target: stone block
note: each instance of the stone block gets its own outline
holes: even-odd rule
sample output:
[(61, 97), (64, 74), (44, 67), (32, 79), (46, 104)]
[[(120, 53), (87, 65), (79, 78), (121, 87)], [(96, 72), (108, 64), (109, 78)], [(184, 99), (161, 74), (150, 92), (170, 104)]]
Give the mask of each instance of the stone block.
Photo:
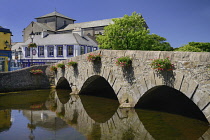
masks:
[[(188, 80), (185, 78), (184, 79), (182, 82), (181, 89), (180, 87), (180, 92), (181, 92), (187, 96), (187, 94), (186, 94), (188, 90), (189, 86)], [(188, 98), (190, 98), (189, 96)]]
[(103, 77), (107, 80), (108, 80), (110, 72), (110, 68), (109, 67), (104, 69)]
[(181, 86), (184, 76), (182, 73), (175, 71), (175, 75), (174, 88), (178, 90), (180, 90)]
[[(202, 96), (201, 94), (199, 98), (198, 96), (199, 100), (197, 103), (197, 106), (202, 110), (205, 106), (206, 108), (206, 104), (207, 106), (210, 102), (210, 95), (204, 92), (204, 93)], [(210, 114), (209, 113), (209, 115), (210, 115)]]
[(111, 87), (113, 85), (116, 79), (114, 75), (112, 70), (111, 69), (108, 81)]
[(119, 94), (118, 93), (122, 86), (121, 85), (121, 81), (120, 81), (117, 79), (116, 78), (114, 85), (112, 87), (115, 92), (115, 94)]
[(191, 98), (193, 94), (194, 93), (195, 93), (198, 87), (198, 83), (193, 80), (190, 80), (189, 83), (189, 87), (186, 93), (184, 94), (189, 98)]
[(209, 123), (210, 123), (210, 104), (208, 104), (208, 106), (202, 111), (206, 117)]
[(146, 92), (148, 91), (148, 90), (145, 79), (142, 77), (142, 80), (139, 81), (139, 85), (138, 88), (141, 95), (142, 95)]
[(154, 77), (156, 86), (163, 85), (164, 83), (163, 84), (163, 79), (162, 75), (161, 75), (156, 72), (154, 72)]

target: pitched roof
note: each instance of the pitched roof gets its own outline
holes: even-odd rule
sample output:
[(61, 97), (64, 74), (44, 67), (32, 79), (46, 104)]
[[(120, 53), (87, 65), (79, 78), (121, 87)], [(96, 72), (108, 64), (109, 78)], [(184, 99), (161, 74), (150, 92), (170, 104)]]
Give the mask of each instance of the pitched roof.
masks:
[(63, 15), (64, 14), (57, 13), (59, 12), (55, 11), (53, 12), (40, 17), (34, 18), (37, 19), (49, 17), (56, 16), (68, 19), (76, 21), (76, 20), (73, 19)]
[(11, 29), (5, 29), (7, 28), (0, 27), (0, 32), (9, 33), (13, 33), (9, 30)]
[(53, 31), (53, 29), (52, 29), (48, 26), (47, 25), (47, 24), (40, 23), (36, 22), (33, 22), (43, 29), (47, 30), (48, 32), (48, 30)]
[(59, 31), (66, 30), (71, 30), (77, 28), (87, 28), (101, 26), (106, 26), (110, 24), (111, 24), (115, 23), (111, 20), (113, 19), (103, 19), (105, 20), (101, 20), (86, 22), (78, 23), (70, 24), (65, 28)]
[[(66, 34), (50, 34), (43, 38), (42, 39), (41, 35), (36, 35), (34, 39), (32, 40), (38, 45), (66, 45), (64, 44), (71, 45), (84, 45), (93, 46), (97, 46), (97, 44), (91, 39), (87, 37), (85, 38), (76, 33), (70, 33)], [(23, 44), (21, 45), (26, 46), (31, 42), (31, 39), (29, 39)]]

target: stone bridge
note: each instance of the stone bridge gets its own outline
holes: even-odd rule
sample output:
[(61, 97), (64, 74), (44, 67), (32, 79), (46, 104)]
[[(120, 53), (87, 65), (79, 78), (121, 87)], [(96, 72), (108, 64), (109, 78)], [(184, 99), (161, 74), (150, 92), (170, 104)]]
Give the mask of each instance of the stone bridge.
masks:
[[(55, 84), (57, 88), (64, 88), (69, 86), (72, 90), (72, 94), (83, 94), (86, 92), (93, 91), (97, 89), (105, 90), (111, 87), (120, 104), (120, 107), (134, 107), (139, 105), (144, 107), (149, 104), (154, 104), (154, 108), (163, 102), (164, 102), (166, 107), (168, 102), (173, 104), (174, 110), (179, 111), (176, 107), (183, 108), (188, 105), (193, 105), (195, 109), (185, 108), (184, 112), (193, 113), (197, 110), (202, 111), (202, 115), (200, 115), (199, 119), (204, 120), (203, 117), (210, 123), (210, 53), (198, 52), (174, 52), (152, 51), (142, 51), (120, 50), (99, 50), (92, 53), (96, 54), (101, 53), (101, 62), (95, 63), (89, 62), (87, 59), (88, 54), (86, 54), (79, 56), (60, 62), (66, 64), (71, 60), (78, 62), (78, 67), (67, 67), (64, 69), (59, 68), (55, 75)], [(175, 70), (168, 72), (164, 72), (161, 74), (156, 73), (150, 66), (152, 59), (159, 58), (166, 58), (168, 56), (173, 64), (174, 62)], [(116, 65), (115, 62), (117, 57), (128, 56), (132, 59), (132, 66), (125, 68)], [(156, 93), (154, 95), (152, 91), (162, 91), (165, 87), (168, 91), (168, 93)], [(183, 98), (177, 98), (181, 96)], [(171, 111), (167, 110), (165, 111), (169, 112)]]

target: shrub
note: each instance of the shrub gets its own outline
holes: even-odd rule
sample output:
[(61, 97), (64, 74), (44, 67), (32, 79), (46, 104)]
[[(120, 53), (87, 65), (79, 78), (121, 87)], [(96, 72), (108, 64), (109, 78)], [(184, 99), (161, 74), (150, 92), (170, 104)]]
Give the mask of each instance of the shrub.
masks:
[(66, 66), (62, 63), (57, 64), (57, 67), (60, 68), (64, 69), (65, 67)]
[(57, 67), (55, 66), (51, 66), (50, 69), (52, 71), (57, 71)]
[(88, 61), (91, 62), (100, 61), (101, 59), (101, 54), (89, 54), (87, 58)]
[(29, 72), (36, 75), (37, 74), (42, 74), (44, 72), (40, 69), (35, 69), (37, 70), (34, 69)]
[(117, 66), (126, 67), (131, 65), (132, 63), (132, 59), (127, 56), (125, 57), (123, 57), (117, 58), (116, 63)]
[(168, 57), (164, 59), (154, 59), (151, 64), (150, 64), (152, 68), (156, 70), (157, 72), (166, 71), (172, 71), (174, 68), (174, 66), (169, 59), (169, 57)]
[(69, 61), (67, 65), (69, 66), (73, 66), (73, 67), (78, 65), (78, 63), (74, 61), (70, 61), (70, 63)]

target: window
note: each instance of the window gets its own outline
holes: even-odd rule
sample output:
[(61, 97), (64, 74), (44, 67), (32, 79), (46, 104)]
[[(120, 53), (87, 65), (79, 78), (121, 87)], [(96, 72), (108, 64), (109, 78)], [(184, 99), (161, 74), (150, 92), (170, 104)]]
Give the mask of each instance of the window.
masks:
[(72, 45), (68, 45), (67, 48), (67, 56), (73, 56), (74, 46)]
[(91, 47), (92, 46), (88, 46), (87, 49), (87, 53), (92, 52)]
[(54, 46), (48, 46), (48, 57), (53, 57), (54, 55)]
[(64, 25), (67, 25), (67, 23), (64, 19), (64, 23), (63, 21)]
[(57, 55), (58, 57), (62, 57), (63, 55), (63, 45), (58, 45), (57, 48)]
[(38, 56), (40, 57), (44, 57), (44, 46), (38, 46)]
[(93, 51), (96, 51), (97, 49), (97, 47), (93, 47)]
[(80, 55), (85, 54), (85, 46), (80, 46)]
[(25, 50), (25, 57), (30, 57), (30, 48), (26, 47)]

